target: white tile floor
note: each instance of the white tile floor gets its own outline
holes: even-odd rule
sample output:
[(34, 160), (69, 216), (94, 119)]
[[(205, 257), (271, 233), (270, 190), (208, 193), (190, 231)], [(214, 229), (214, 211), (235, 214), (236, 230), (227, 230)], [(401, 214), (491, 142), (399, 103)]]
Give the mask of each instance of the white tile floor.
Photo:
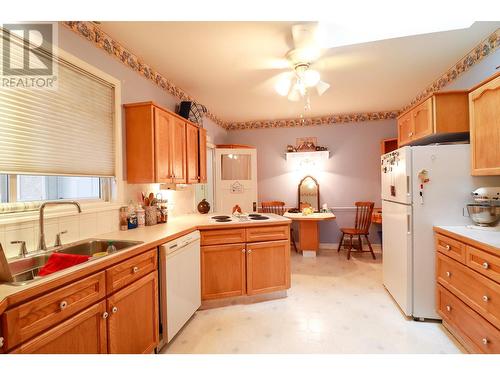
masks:
[(287, 298), (248, 305), (237, 305), (197, 312), (191, 320), (163, 352), (168, 353), (459, 353), (463, 350), (439, 323), (423, 323), (405, 319), (392, 299), (382, 285), (381, 255), (377, 252), (377, 260), (372, 260), (370, 254), (354, 255), (350, 261), (346, 260), (345, 252), (322, 251), (317, 258), (304, 258), (296, 253), (292, 253), (292, 285)]

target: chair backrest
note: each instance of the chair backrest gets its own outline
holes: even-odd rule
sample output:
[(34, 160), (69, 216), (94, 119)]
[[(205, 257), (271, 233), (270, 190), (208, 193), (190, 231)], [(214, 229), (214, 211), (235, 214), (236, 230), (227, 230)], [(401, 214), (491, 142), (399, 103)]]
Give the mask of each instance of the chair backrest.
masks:
[(372, 218), (372, 214), (374, 206), (374, 202), (355, 202), (356, 210), (355, 224), (355, 228), (360, 230), (364, 233), (368, 234), (371, 223)]
[(261, 212), (266, 213), (271, 213), (279, 215), (283, 215), (285, 212), (285, 202), (279, 201), (268, 201), (264, 202), (261, 202)]

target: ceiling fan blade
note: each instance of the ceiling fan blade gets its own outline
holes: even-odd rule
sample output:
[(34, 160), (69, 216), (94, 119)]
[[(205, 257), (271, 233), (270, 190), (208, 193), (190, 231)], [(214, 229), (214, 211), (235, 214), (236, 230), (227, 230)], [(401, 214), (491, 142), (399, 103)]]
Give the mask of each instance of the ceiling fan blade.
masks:
[(327, 83), (323, 81), (319, 81), (317, 85), (316, 84), (316, 89), (319, 96), (323, 95), (330, 87), (330, 84)]

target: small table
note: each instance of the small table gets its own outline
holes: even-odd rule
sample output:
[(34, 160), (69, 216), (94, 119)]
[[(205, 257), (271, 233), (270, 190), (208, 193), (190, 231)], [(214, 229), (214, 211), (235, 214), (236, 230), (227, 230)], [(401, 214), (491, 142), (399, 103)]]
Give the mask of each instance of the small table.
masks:
[(333, 220), (337, 217), (332, 213), (315, 213), (308, 215), (304, 215), (301, 213), (293, 213), (287, 212), (283, 215), (293, 221), (298, 221), (299, 225), (299, 246), (304, 257), (315, 257), (319, 247), (319, 221)]

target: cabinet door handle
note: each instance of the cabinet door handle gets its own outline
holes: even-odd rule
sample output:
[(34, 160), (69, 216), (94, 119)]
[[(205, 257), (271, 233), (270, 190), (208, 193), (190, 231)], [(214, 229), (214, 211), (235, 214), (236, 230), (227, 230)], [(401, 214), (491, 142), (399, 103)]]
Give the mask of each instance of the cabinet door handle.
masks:
[(486, 338), (483, 338), (482, 341), (483, 345), (487, 345), (489, 342), (490, 341)]
[(489, 264), (486, 262), (485, 261), (482, 265), (483, 269), (488, 269), (489, 268)]
[(2, 348), (4, 344), (4, 337), (0, 337), (0, 348)]
[(112, 312), (113, 314), (117, 313), (118, 309), (115, 305), (112, 309)]
[(251, 254), (252, 252), (252, 250), (247, 250), (247, 254)]
[(450, 278), (452, 274), (451, 272), (447, 271), (446, 274), (447, 277)]
[(413, 132), (409, 132), (408, 135), (410, 137), (414, 136), (413, 135)]
[(247, 251), (244, 249), (242, 249), (241, 252), (244, 253)]
[(445, 248), (448, 252), (451, 248), (452, 247), (448, 244), (447, 245), (446, 243)]
[(138, 272), (139, 270), (140, 269), (136, 266), (135, 265), (132, 269), (132, 271), (134, 274)]
[(446, 305), (446, 309), (449, 313), (452, 309), (450, 305)]
[(489, 297), (486, 295), (485, 294), (482, 298), (482, 299), (484, 302), (488, 302), (489, 301)]
[(62, 310), (66, 309), (68, 305), (67, 301), (64, 300), (60, 302), (59, 306), (61, 310)]
[(105, 311), (102, 315), (102, 317), (103, 319), (107, 319), (109, 315), (108, 312)]

